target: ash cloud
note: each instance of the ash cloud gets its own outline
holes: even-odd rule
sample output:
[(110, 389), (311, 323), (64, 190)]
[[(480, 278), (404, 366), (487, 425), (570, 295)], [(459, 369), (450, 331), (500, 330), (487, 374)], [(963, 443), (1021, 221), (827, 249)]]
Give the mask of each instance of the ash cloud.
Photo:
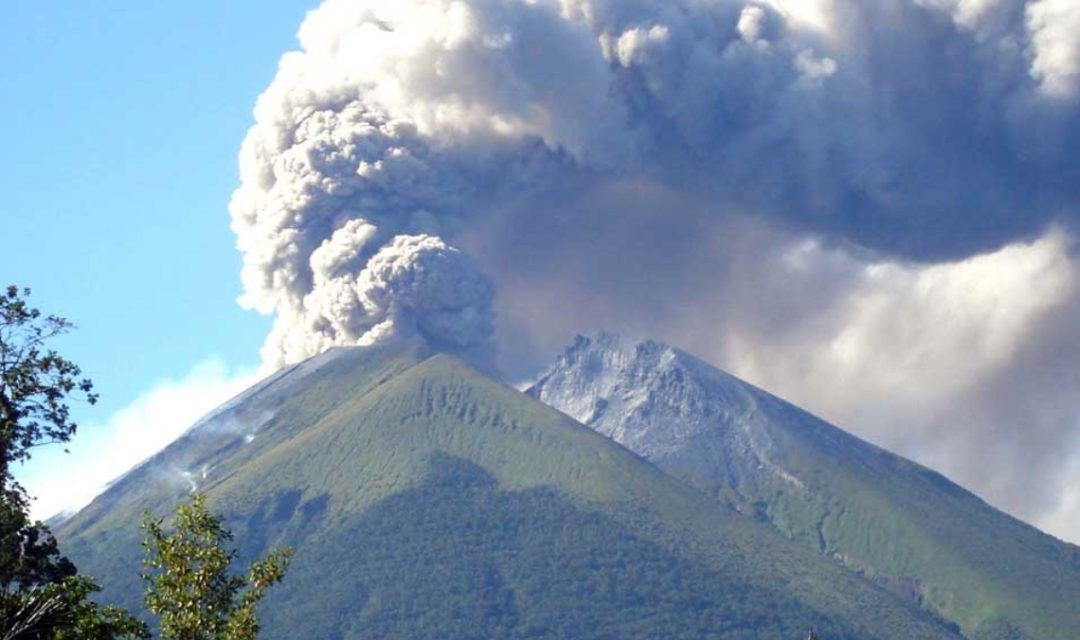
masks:
[[(422, 1), (329, 0), (309, 15), (298, 33), (302, 49), (283, 56), (277, 77), (259, 100), (241, 156), (242, 183), (232, 202), (233, 225), (243, 257), (244, 305), (280, 317), (266, 360), (281, 363), (364, 337), (355, 326), (363, 293), (349, 295), (341, 274), (356, 273), (397, 236), (425, 234), (451, 239), (525, 197), (539, 202), (530, 215), (548, 217), (544, 197), (569, 185), (644, 179), (696, 194), (712, 204), (669, 214), (713, 221), (740, 211), (888, 256), (925, 261), (962, 258), (1042, 234), (1053, 221), (1072, 229), (1077, 216), (1067, 208), (1080, 194), (1080, 159), (1069, 151), (1080, 142), (1079, 100), (1080, 9), (1067, 0), (916, 0), (783, 2), (600, 0)], [(619, 211), (592, 211), (586, 214), (619, 225)]]
[(484, 344), (494, 332), (493, 285), (474, 260), (436, 237), (425, 235), (398, 235), (384, 245), (356, 272), (348, 266), (363, 254), (363, 245), (377, 231), (371, 224), (352, 219), (311, 254), (312, 288), (304, 297), (302, 307), (281, 311), (267, 342), (265, 355), (272, 364), (281, 364), (302, 360), (336, 345), (368, 345), (389, 339), (421, 337), (436, 347), (465, 350)]
[[(1080, 5), (1070, 0), (535, 0), (327, 0), (300, 26), (300, 50), (284, 55), (276, 78), (260, 98), (241, 155), (241, 182), (230, 208), (243, 260), (244, 306), (277, 316), (263, 356), (271, 367), (297, 361), (336, 344), (366, 344), (408, 335), (458, 349), (500, 348), (500, 363), (512, 377), (531, 372), (571, 334), (602, 325), (677, 342), (850, 428), (969, 482), (997, 503), (1033, 519), (1049, 508), (1068, 462), (1054, 450), (1078, 432), (1080, 401), (1053, 384), (1023, 402), (1024, 385), (1005, 382), (1064, 373), (1062, 359), (1027, 358), (1044, 344), (1062, 354), (1076, 337), (1073, 246), (1080, 212)], [(974, 471), (978, 458), (1004, 460), (1011, 479), (1038, 465), (1041, 474), (1019, 485), (1051, 496), (1036, 506)], [(908, 398), (932, 399), (921, 417), (885, 401), (890, 384)], [(1018, 267), (1020, 283), (977, 268), (987, 261)], [(982, 402), (1014, 406), (1013, 412), (964, 410)], [(1014, 424), (1041, 423), (1037, 445)], [(963, 353), (943, 343), (967, 344), (972, 335), (988, 340)], [(1040, 402), (1054, 405), (1057, 418), (1035, 418)], [(977, 279), (982, 292), (972, 304), (963, 293)], [(954, 375), (929, 375), (939, 365)]]

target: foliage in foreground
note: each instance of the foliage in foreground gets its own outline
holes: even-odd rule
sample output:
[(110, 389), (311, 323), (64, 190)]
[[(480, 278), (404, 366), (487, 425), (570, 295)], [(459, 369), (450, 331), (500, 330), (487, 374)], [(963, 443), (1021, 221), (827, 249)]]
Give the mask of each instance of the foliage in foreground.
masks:
[(94, 581), (84, 576), (72, 576), (60, 582), (18, 593), (6, 592), (0, 596), (0, 619), (5, 623), (0, 629), (0, 640), (111, 640), (121, 638), (150, 639), (147, 626), (118, 607), (98, 605), (89, 599), (92, 594), (100, 590)]
[(82, 400), (92, 404), (97, 400), (91, 380), (81, 377), (81, 368), (47, 347), (49, 341), (71, 330), (72, 324), (59, 316), (45, 315), (27, 302), (31, 290), (10, 286), (0, 293), (0, 640), (114, 640), (120, 638), (149, 638), (145, 625), (116, 607), (101, 607), (88, 598), (100, 588), (90, 578), (78, 575), (75, 565), (61, 555), (55, 539), (43, 522), (32, 520), (29, 514), (30, 497), (13, 477), (12, 464), (29, 460), (34, 449), (48, 444), (65, 444), (74, 436), (77, 426), (70, 416), (69, 400)]
[(207, 510), (204, 496), (196, 495), (191, 502), (178, 508), (172, 532), (166, 532), (163, 520), (145, 516), (143, 526), (148, 534), (144, 546), (147, 553), (144, 578), (147, 582), (146, 603), (149, 610), (160, 617), (162, 640), (252, 640), (258, 635), (257, 606), (268, 588), (283, 578), (291, 554), (291, 550), (276, 550), (251, 565), (246, 576), (231, 576), (228, 569), (236, 554), (224, 547), (233, 537), (223, 526), (220, 518)]
[(32, 521), (29, 515), (30, 498), (13, 477), (12, 464), (29, 460), (33, 449), (46, 444), (68, 442), (75, 433), (77, 426), (70, 418), (67, 400), (72, 397), (94, 403), (96, 399), (90, 380), (82, 378), (80, 368), (47, 347), (47, 341), (68, 331), (72, 325), (58, 316), (45, 316), (26, 301), (31, 291), (10, 285), (0, 296), (0, 589), (9, 601), (14, 594), (58, 584), (76, 573), (74, 565), (60, 555), (55, 539), (42, 523)]

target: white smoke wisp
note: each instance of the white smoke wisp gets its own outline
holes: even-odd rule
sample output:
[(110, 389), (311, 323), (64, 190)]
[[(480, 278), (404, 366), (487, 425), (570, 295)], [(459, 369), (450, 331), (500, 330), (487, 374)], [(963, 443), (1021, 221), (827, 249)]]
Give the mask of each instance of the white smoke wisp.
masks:
[[(261, 376), (254, 368), (230, 368), (217, 356), (200, 363), (184, 376), (161, 381), (100, 423), (80, 431), (80, 438), (92, 438), (101, 433), (99, 441), (85, 441), (86, 449), (97, 448), (108, 454), (95, 456), (67, 457), (63, 449), (43, 450), (41, 454), (45, 462), (36, 473), (20, 479), (35, 498), (32, 509), (34, 518), (47, 518), (59, 512), (76, 512), (88, 504), (122, 474), (144, 462), (190, 430), (203, 416), (257, 382)], [(169, 482), (183, 480), (178, 469)]]

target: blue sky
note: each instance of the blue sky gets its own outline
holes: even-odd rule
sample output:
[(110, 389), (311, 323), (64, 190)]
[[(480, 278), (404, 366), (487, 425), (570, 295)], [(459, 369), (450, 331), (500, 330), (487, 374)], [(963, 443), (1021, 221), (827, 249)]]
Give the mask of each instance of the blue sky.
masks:
[[(161, 380), (184, 375), (213, 355), (232, 366), (255, 366), (269, 320), (237, 306), (240, 261), (229, 226), (227, 202), (237, 183), (237, 151), (252, 120), (253, 101), (273, 76), (281, 53), (295, 46), (295, 30), (311, 4), (307, 2), (237, 0), (224, 3), (199, 1), (179, 3), (39, 1), (6, 3), (0, 34), (0, 56), (5, 62), (0, 77), (0, 119), (4, 124), (4, 145), (0, 157), (0, 188), (5, 200), (0, 226), (4, 249), (0, 256), (0, 281), (33, 287), (33, 302), (43, 310), (67, 316), (79, 329), (55, 345), (94, 379), (102, 399), (96, 407), (76, 406), (76, 416), (86, 425), (101, 423)], [(72, 456), (101, 455), (94, 441), (103, 431), (86, 429), (73, 445)], [(51, 472), (61, 452), (43, 453), (24, 477), (32, 481), (35, 472)]]

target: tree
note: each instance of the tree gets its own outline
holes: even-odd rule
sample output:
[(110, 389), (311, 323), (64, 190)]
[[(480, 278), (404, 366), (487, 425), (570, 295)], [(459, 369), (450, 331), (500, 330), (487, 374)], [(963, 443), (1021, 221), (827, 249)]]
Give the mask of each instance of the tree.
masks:
[(11, 463), (29, 460), (31, 449), (42, 445), (67, 443), (76, 432), (77, 424), (70, 418), (69, 397), (80, 397), (92, 405), (97, 401), (92, 382), (81, 376), (81, 368), (45, 346), (48, 341), (69, 331), (74, 326), (66, 319), (53, 315), (44, 316), (25, 301), (31, 291), (11, 285), (0, 296), (0, 486), (19, 488), (12, 475)]
[(78, 427), (70, 417), (69, 399), (81, 399), (92, 404), (97, 400), (91, 380), (81, 377), (80, 368), (46, 346), (48, 341), (70, 330), (73, 324), (57, 316), (45, 316), (26, 302), (31, 290), (10, 286), (0, 294), (0, 640), (111, 640), (124, 637), (149, 638), (146, 626), (118, 608), (100, 606), (88, 599), (99, 588), (90, 578), (77, 575), (76, 567), (61, 555), (55, 538), (44, 524), (29, 517), (30, 496), (14, 479), (12, 465), (30, 459), (34, 447), (70, 441)]
[(233, 537), (218, 517), (207, 510), (204, 496), (196, 495), (191, 502), (178, 508), (173, 524), (175, 528), (171, 533), (165, 531), (163, 519), (152, 519), (146, 514), (143, 525), (147, 535), (144, 545), (147, 553), (144, 578), (147, 582), (146, 604), (150, 611), (160, 617), (162, 640), (253, 640), (259, 631), (256, 610), (267, 589), (284, 578), (291, 550), (276, 550), (251, 565), (245, 577), (230, 575), (229, 567), (236, 554), (224, 547)]
[(0, 296), (0, 590), (33, 588), (58, 582), (75, 574), (75, 567), (60, 555), (55, 541), (45, 526), (31, 521), (29, 515), (29, 497), (13, 477), (12, 464), (28, 460), (34, 447), (50, 443), (67, 443), (76, 432), (77, 425), (71, 418), (67, 400), (69, 396), (80, 397), (92, 404), (97, 400), (91, 380), (82, 377), (80, 368), (45, 346), (48, 341), (70, 330), (73, 325), (65, 319), (52, 315), (45, 316), (26, 302), (31, 290), (10, 286)]
[(102, 607), (88, 599), (92, 593), (99, 591), (99, 587), (90, 579), (84, 576), (74, 576), (57, 583), (19, 593), (0, 596), (0, 640), (112, 640), (118, 638), (137, 638), (147, 640), (151, 637), (147, 626), (121, 609), (111, 606)]

